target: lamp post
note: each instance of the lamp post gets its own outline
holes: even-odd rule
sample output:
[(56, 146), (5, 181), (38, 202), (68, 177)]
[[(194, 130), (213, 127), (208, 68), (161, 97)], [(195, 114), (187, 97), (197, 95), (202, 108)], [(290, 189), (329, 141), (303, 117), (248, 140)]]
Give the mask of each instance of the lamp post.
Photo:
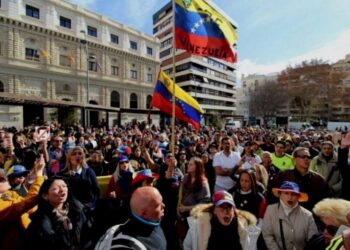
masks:
[[(86, 87), (87, 91), (86, 98), (86, 105), (90, 104), (89, 103), (89, 90), (90, 86), (89, 71), (89, 51), (87, 39), (87, 33), (85, 30), (81, 30), (80, 33), (84, 34), (84, 41), (83, 38), (80, 42), (85, 45), (86, 57)], [(88, 127), (89, 119), (90, 119), (88, 109), (86, 108), (85, 107), (83, 111), (84, 113), (84, 124), (87, 128)]]
[(80, 41), (83, 44), (85, 44), (86, 58), (86, 72), (87, 88), (87, 98), (86, 103), (89, 104), (89, 89), (90, 85), (89, 74), (89, 51), (87, 39), (87, 34), (85, 30), (84, 30), (79, 31), (83, 34), (85, 39)]

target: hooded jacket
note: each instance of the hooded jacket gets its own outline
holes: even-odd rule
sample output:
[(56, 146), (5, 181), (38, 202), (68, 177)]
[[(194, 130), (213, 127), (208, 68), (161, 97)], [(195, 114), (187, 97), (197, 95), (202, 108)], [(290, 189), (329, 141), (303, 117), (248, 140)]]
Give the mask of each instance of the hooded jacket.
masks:
[[(211, 225), (210, 221), (213, 215), (210, 211), (210, 208), (214, 205), (210, 204), (201, 204), (192, 209), (191, 216), (187, 218), (189, 226), (189, 229), (183, 244), (184, 250), (206, 250), (207, 248), (211, 232)], [(238, 232), (242, 249), (247, 250), (256, 249), (256, 245), (258, 237), (260, 233), (260, 229), (256, 225), (257, 220), (254, 215), (248, 212), (238, 210)]]
[(314, 171), (318, 173), (326, 179), (335, 196), (339, 198), (342, 186), (342, 178), (341, 176), (339, 167), (337, 163), (337, 155), (334, 151), (332, 157), (328, 162), (326, 159), (321, 153), (317, 156), (312, 159), (310, 163), (310, 170)]

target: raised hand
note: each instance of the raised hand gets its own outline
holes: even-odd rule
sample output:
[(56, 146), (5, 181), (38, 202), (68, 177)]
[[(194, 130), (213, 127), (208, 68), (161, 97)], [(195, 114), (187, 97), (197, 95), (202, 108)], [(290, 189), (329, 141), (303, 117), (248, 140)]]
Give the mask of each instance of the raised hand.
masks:
[(341, 144), (341, 148), (345, 148), (350, 146), (350, 133), (347, 133), (345, 137), (343, 139), (342, 137)]

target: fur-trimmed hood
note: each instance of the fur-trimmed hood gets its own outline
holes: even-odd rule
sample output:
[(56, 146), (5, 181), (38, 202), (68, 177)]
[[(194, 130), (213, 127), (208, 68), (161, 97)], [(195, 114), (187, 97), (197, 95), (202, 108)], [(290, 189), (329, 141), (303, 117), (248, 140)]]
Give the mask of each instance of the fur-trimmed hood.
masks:
[[(199, 250), (206, 249), (211, 232), (211, 225), (210, 221), (213, 214), (214, 204), (200, 204), (193, 208), (190, 213), (191, 217), (188, 218), (190, 228), (185, 240), (184, 245), (184, 250), (188, 249)], [(254, 215), (246, 211), (236, 210), (235, 212), (237, 217), (238, 227), (238, 232), (240, 239), (240, 243), (243, 249), (245, 249), (247, 245), (247, 241), (250, 244), (256, 244), (257, 237), (260, 233), (260, 229), (256, 227), (257, 220)], [(248, 227), (257, 229), (255, 230), (248, 230)], [(251, 238), (252, 235), (254, 239)]]
[[(192, 209), (190, 215), (196, 219), (199, 219), (203, 214), (204, 213), (212, 213), (213, 209), (214, 209), (213, 204), (199, 204)], [(249, 225), (256, 225), (257, 221), (256, 217), (252, 214), (250, 212), (239, 210), (235, 210), (237, 211), (238, 219), (239, 222), (244, 223), (244, 225), (248, 226)]]

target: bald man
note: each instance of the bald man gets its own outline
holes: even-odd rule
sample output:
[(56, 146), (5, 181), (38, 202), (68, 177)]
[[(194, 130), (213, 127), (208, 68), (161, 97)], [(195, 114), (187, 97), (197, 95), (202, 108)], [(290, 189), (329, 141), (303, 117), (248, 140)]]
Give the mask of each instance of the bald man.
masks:
[(95, 250), (118, 249), (124, 249), (147, 250), (153, 249), (166, 250), (166, 240), (160, 225), (160, 221), (164, 214), (164, 206), (162, 198), (158, 190), (152, 187), (142, 187), (137, 189), (136, 189), (132, 196), (130, 201), (131, 213), (130, 219), (124, 224), (116, 225), (107, 230), (105, 234), (96, 245)]

